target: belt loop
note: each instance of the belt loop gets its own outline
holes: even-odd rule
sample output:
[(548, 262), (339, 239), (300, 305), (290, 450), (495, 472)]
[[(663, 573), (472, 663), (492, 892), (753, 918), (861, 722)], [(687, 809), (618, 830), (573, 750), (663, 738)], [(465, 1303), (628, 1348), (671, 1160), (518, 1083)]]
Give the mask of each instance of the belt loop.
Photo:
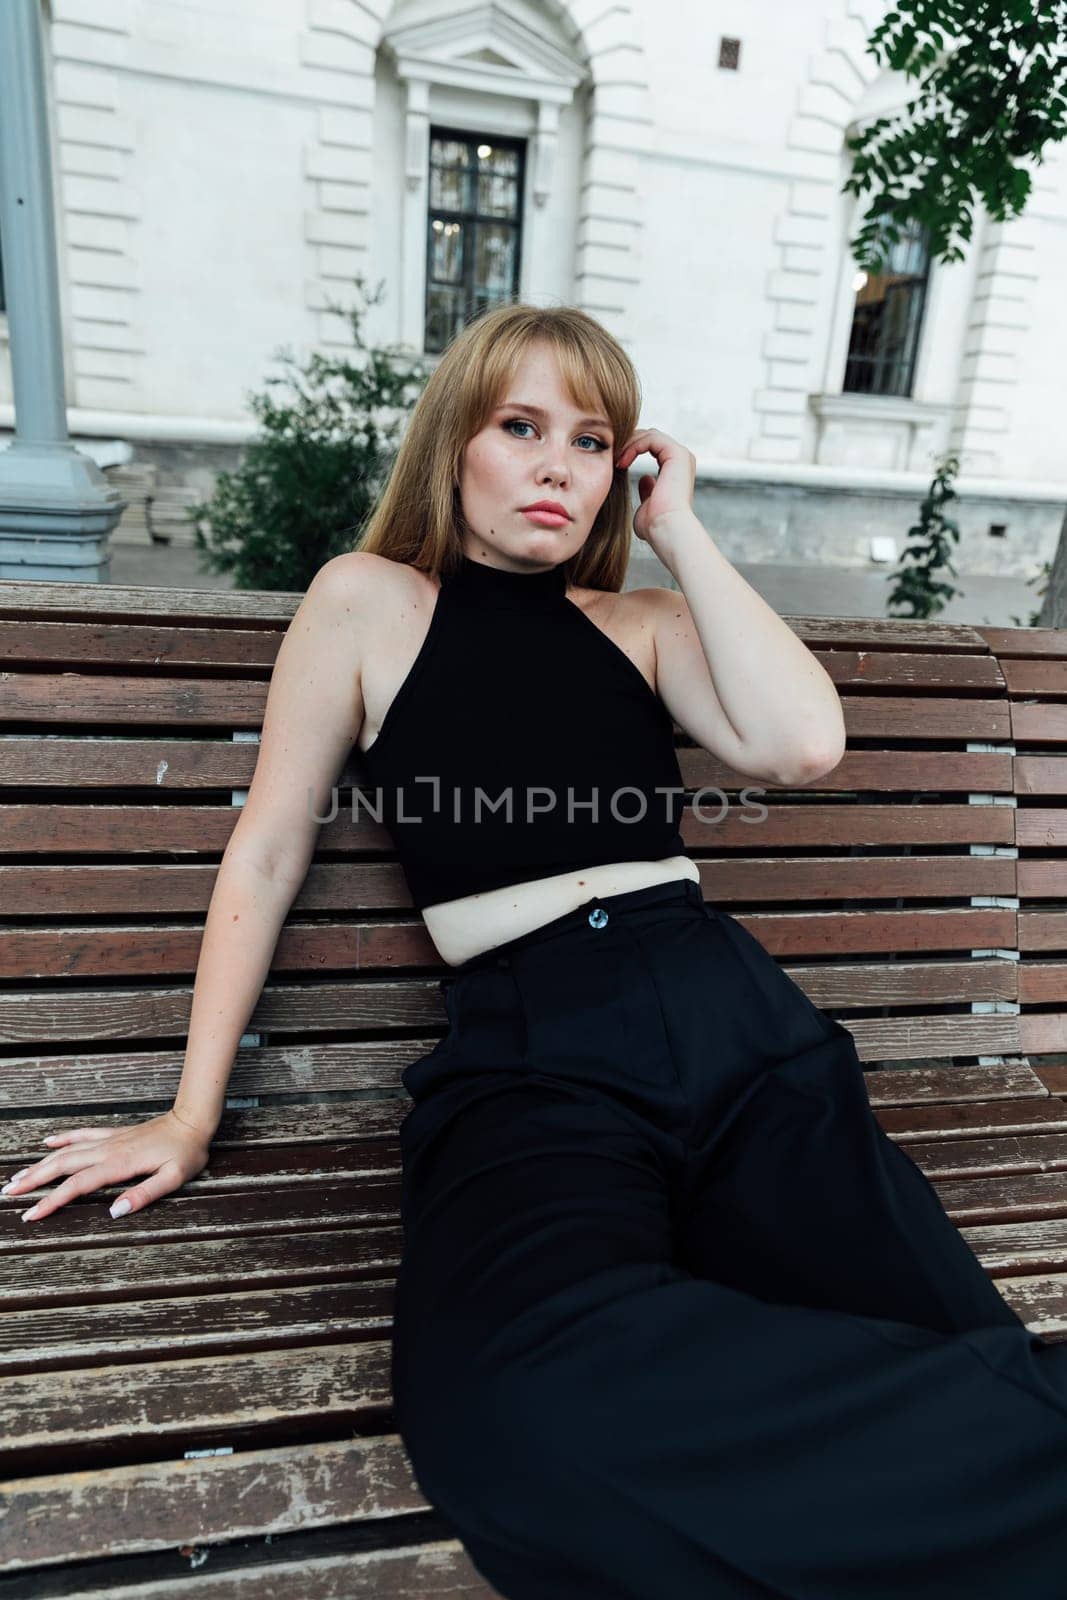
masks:
[(688, 880), (690, 892), (690, 897), (709, 920), (713, 920), (714, 912), (705, 899), (701, 885), (698, 880)]

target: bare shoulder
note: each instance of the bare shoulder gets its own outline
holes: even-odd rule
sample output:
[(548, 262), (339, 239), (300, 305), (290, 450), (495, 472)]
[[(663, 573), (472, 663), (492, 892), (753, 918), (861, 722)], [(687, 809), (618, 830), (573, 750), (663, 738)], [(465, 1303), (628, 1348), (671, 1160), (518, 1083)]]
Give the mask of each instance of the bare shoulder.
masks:
[(342, 553), (326, 561), (316, 572), (308, 589), (309, 597), (314, 590), (316, 600), (325, 607), (366, 608), (371, 611), (390, 593), (390, 587), (403, 582), (401, 575), (409, 573), (412, 569), (374, 553), (357, 550)]
[(646, 586), (618, 591), (576, 588), (570, 589), (570, 597), (597, 619), (620, 631), (637, 635), (651, 632), (671, 615), (671, 602), (682, 598), (679, 594), (664, 588)]
[(682, 592), (662, 586), (648, 586), (631, 591), (635, 604), (658, 644), (670, 630), (677, 634), (687, 631), (691, 625), (688, 603)]
[(374, 553), (356, 550), (333, 557), (318, 569), (307, 592), (305, 603), (310, 605), (315, 616), (327, 623), (341, 624), (352, 630), (352, 637), (374, 646), (381, 631), (387, 629), (414, 607), (418, 607), (433, 588), (432, 580), (417, 568)]

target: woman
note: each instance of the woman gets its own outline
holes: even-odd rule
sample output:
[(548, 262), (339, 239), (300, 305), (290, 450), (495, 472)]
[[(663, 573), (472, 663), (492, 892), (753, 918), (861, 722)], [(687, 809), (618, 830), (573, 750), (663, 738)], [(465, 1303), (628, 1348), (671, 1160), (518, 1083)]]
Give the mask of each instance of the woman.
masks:
[[(388, 486), (359, 547), (317, 574), (278, 654), (253, 784), (216, 882), (198, 968), (186, 1062), (173, 1111), (131, 1131), (72, 1130), (17, 1183), (23, 1192), (66, 1173), (38, 1215), (102, 1184), (150, 1174), (123, 1195), (136, 1210), (201, 1170), (221, 1111), (228, 1067), (314, 847), (317, 817), (354, 742), (369, 773), (417, 906), (445, 963), (449, 1033), (402, 1074), (413, 1101), (402, 1125), (404, 1251), (397, 1283), (393, 1344), (394, 1414), (421, 1489), (450, 1519), (482, 1576), (511, 1600), (734, 1597), (1053, 1599), (1067, 1578), (1067, 1350), (1032, 1335), (999, 1294), (918, 1168), (873, 1117), (851, 1034), (814, 1005), (736, 920), (706, 904), (677, 828), (681, 790), (672, 722), (741, 774), (794, 785), (836, 766), (844, 745), (840, 701), (816, 660), (718, 553), (692, 512), (694, 457), (658, 430), (635, 430), (640, 394), (626, 353), (594, 320), (576, 309), (507, 305), (472, 322), (447, 349), (416, 406)], [(641, 478), (634, 525), (680, 585), (621, 592), (631, 533), (626, 468), (647, 449), (660, 471)]]

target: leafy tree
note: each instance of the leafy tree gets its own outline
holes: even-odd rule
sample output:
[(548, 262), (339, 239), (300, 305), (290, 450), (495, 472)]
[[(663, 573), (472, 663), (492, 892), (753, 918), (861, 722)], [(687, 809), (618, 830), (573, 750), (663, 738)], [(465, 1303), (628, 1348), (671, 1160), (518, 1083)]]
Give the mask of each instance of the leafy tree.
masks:
[(879, 62), (919, 82), (904, 114), (877, 118), (845, 142), (854, 162), (842, 192), (873, 195), (866, 217), (852, 245), (858, 264), (876, 272), (908, 221), (918, 221), (928, 228), (931, 254), (943, 262), (961, 260), (972, 233), (974, 200), (980, 198), (993, 219), (1002, 221), (1023, 211), (1032, 184), (1025, 162), (1041, 163), (1046, 146), (1067, 137), (1067, 0), (898, 0), (874, 29), (866, 46)]
[(314, 351), (302, 369), (288, 347), (276, 353), (287, 374), (266, 379), (267, 388), (284, 387), (290, 392), (277, 400), (268, 392), (247, 396), (263, 431), (247, 445), (236, 471), (219, 473), (211, 499), (187, 508), (186, 516), (194, 525), (194, 540), (210, 570), (234, 574), (236, 588), (304, 592), (325, 561), (353, 547), (355, 535), (379, 498), (400, 441), (404, 420), (427, 376), (424, 362), (392, 349), (367, 346), (360, 331), (365, 310), (381, 297), (381, 283), (371, 295), (362, 276), (354, 279), (363, 307), (346, 310), (333, 303), (329, 309), (349, 318), (353, 340), (362, 356), (324, 356)]
[[(896, 0), (869, 37), (867, 49), (879, 62), (916, 80), (916, 92), (903, 114), (877, 118), (845, 142), (854, 160), (842, 192), (873, 196), (851, 248), (857, 264), (874, 273), (884, 268), (887, 255), (910, 220), (927, 227), (932, 257), (945, 263), (960, 260), (972, 235), (974, 204), (979, 198), (992, 218), (1000, 222), (1021, 214), (1032, 188), (1029, 166), (1040, 165), (1048, 146), (1067, 138), (1067, 0)], [(1067, 515), (1039, 615), (1044, 626), (1067, 626)]]

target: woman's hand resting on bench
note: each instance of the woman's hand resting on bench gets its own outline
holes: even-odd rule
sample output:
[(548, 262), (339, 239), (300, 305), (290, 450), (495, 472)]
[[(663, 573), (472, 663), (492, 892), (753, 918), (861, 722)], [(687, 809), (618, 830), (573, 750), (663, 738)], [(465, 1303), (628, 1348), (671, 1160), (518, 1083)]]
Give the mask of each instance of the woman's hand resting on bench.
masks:
[[(134, 1126), (114, 1128), (80, 1128), (54, 1134), (45, 1141), (59, 1148), (21, 1172), (2, 1188), (9, 1196), (27, 1194), (62, 1176), (65, 1180), (38, 1201), (22, 1219), (30, 1221), (43, 1219), (70, 1201), (108, 1185), (122, 1183), (147, 1173), (144, 1181), (122, 1191), (110, 1208), (112, 1216), (136, 1212), (155, 1200), (175, 1190), (209, 1164), (210, 1135), (180, 1120), (171, 1109)], [(126, 1200), (130, 1203), (119, 1212), (118, 1205)]]

